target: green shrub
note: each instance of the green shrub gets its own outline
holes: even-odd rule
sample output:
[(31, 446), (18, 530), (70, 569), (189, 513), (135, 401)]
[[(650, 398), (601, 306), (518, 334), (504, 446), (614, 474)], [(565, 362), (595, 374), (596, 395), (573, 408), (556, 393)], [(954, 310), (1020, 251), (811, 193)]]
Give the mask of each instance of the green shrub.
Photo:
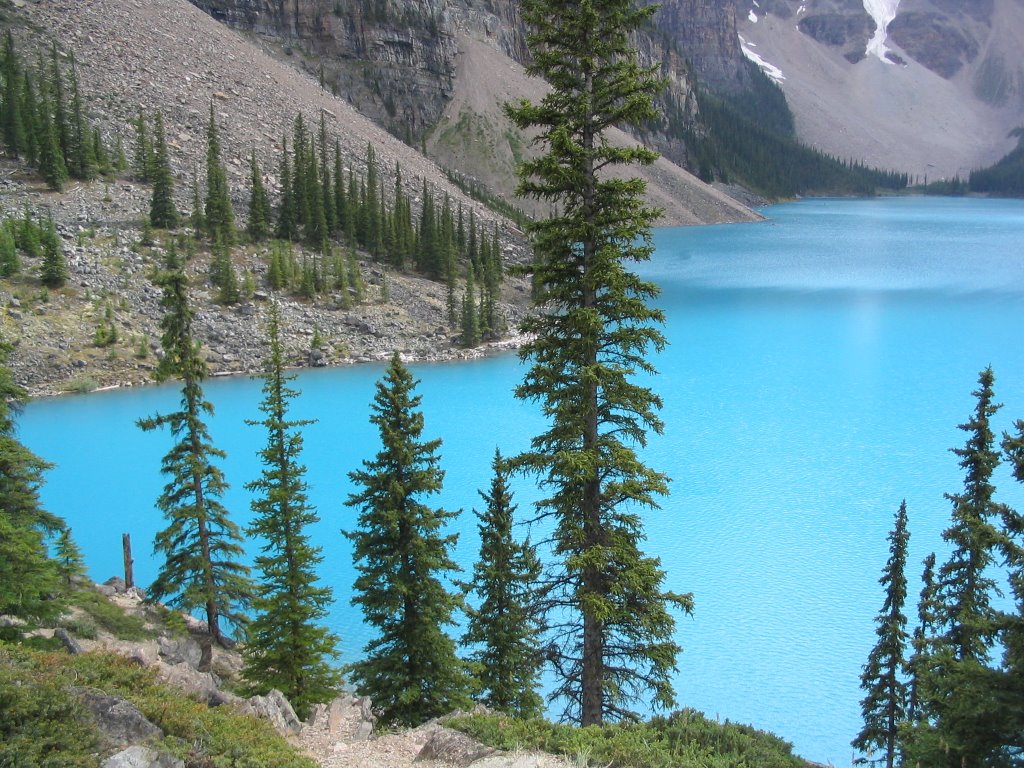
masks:
[(152, 632), (146, 630), (144, 621), (138, 617), (127, 613), (119, 607), (108, 600), (99, 592), (90, 588), (73, 591), (68, 601), (85, 611), (95, 624), (121, 640), (133, 641), (146, 639), (154, 636)]
[(542, 720), (518, 720), (496, 715), (479, 715), (452, 719), (448, 724), (491, 746), (504, 750), (535, 749), (561, 755), (585, 764), (627, 768), (805, 768), (808, 764), (792, 754), (791, 745), (776, 737), (748, 726), (713, 722), (695, 710), (683, 710), (665, 718), (655, 718), (645, 723), (626, 723), (582, 728), (552, 723)]

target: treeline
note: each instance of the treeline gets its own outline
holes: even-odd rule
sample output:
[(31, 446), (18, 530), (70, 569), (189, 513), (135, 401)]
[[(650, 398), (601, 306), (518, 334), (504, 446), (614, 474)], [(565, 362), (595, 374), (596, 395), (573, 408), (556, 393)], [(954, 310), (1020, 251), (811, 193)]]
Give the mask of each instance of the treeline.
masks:
[(1018, 138), (1018, 146), (996, 163), (987, 168), (971, 172), (967, 185), (970, 191), (974, 192), (1016, 197), (1024, 196), (1024, 129), (1017, 128), (1010, 135)]
[(759, 118), (755, 120), (733, 100), (727, 100), (703, 91), (698, 96), (700, 122), (698, 127), (685, 129), (684, 138), (691, 155), (690, 169), (705, 181), (735, 181), (771, 198), (783, 198), (803, 194), (837, 194), (871, 195), (880, 189), (898, 190), (907, 187), (908, 175), (870, 168), (861, 163), (838, 159), (803, 145), (793, 136), (780, 106), (765, 96), (761, 101), (771, 106), (769, 128)]
[[(252, 293), (254, 276), (239, 273), (232, 261), (232, 247), (244, 240), (254, 243), (275, 239), (263, 271), (266, 288), (310, 299), (335, 291), (344, 307), (365, 300), (365, 284), (360, 273), (357, 249), (399, 271), (409, 270), (446, 284), (448, 326), (461, 332), (463, 345), (473, 346), (504, 331), (504, 321), (499, 310), (503, 274), (498, 226), (486, 227), (474, 211), (431, 189), (424, 180), (415, 204), (396, 163), (392, 181), (385, 180), (372, 145), (368, 145), (363, 174), (345, 166), (339, 139), (330, 143), (322, 114), (318, 132), (309, 130), (302, 115), (296, 116), (291, 134), (282, 137), (279, 199), (272, 204), (254, 149), (251, 153), (246, 223), (242, 230), (236, 224), (232, 191), (222, 158), (221, 141), (211, 103), (204, 180), (192, 179), (190, 212), (179, 211), (162, 113), (138, 114), (134, 121), (130, 166), (119, 134), (115, 148), (110, 152), (85, 115), (74, 58), (64, 65), (54, 43), (48, 64), (31, 69), (23, 65), (8, 31), (0, 64), (3, 75), (0, 105), (3, 144), (6, 154), (35, 168), (50, 187), (58, 192), (69, 178), (88, 180), (127, 172), (133, 180), (153, 185), (147, 226), (171, 231), (186, 225), (204, 238), (210, 250), (210, 280), (221, 303), (232, 304)], [(1, 242), (7, 271), (15, 269), (5, 242)], [(386, 277), (381, 299), (387, 299)]]
[[(953, 449), (965, 474), (962, 491), (945, 495), (952, 507), (951, 522), (941, 536), (952, 548), (947, 560), (941, 564), (933, 553), (925, 557), (913, 630), (903, 609), (908, 593), (907, 548), (910, 535), (906, 502), (899, 507), (890, 537), (890, 556), (880, 580), (887, 593), (877, 620), (877, 640), (862, 673), (864, 727), (852, 743), (873, 764), (961, 768), (965, 766), (1024, 766), (1024, 514), (997, 500), (993, 477), (1000, 462), (1008, 462), (1017, 481), (1024, 482), (1024, 420), (1017, 420), (998, 443), (991, 420), (1001, 407), (994, 398), (994, 375), (990, 367), (980, 373), (974, 413), (959, 427), (968, 434), (963, 447)], [(1006, 610), (999, 606), (1007, 585), (1013, 608)], [(1002, 568), (1007, 580), (996, 578)]]
[[(337, 290), (344, 306), (363, 299), (366, 290), (358, 267), (357, 248), (398, 271), (409, 270), (446, 284), (448, 325), (461, 330), (464, 345), (473, 346), (505, 329), (498, 306), (504, 277), (497, 224), (489, 230), (472, 209), (453, 204), (450, 194), (438, 195), (422, 181), (419, 216), (414, 215), (414, 200), (404, 185), (401, 167), (396, 164), (392, 183), (385, 183), (373, 145), (367, 144), (364, 174), (345, 166), (339, 140), (329, 141), (323, 115), (316, 133), (310, 131), (301, 113), (295, 118), (291, 135), (282, 136), (282, 151), (278, 174), (282, 191), (276, 205), (272, 206), (254, 150), (250, 155), (247, 221), (243, 234), (251, 243), (273, 240), (266, 266), (266, 288), (310, 299)], [(210, 278), (224, 304), (239, 301), (238, 280), (229, 258), (230, 248), (242, 234), (236, 229), (231, 201), (232, 197), (221, 158), (219, 133), (211, 104), (207, 133), (206, 183), (204, 194), (193, 181), (191, 214), (181, 218), (176, 211), (160, 113), (149, 119), (141, 113), (136, 120), (132, 173), (136, 180), (154, 184), (149, 222), (155, 227), (172, 228), (185, 222), (208, 240), (212, 252)], [(293, 246), (300, 246), (300, 257)]]
[(16, 51), (12, 35), (9, 29), (5, 37), (0, 68), (2, 79), (0, 90), (0, 125), (5, 155), (22, 160), (37, 171), (51, 189), (60, 191), (69, 178), (87, 181), (102, 176), (108, 176), (125, 167), (125, 157), (120, 141), (112, 151), (107, 148), (98, 129), (91, 126), (84, 109), (74, 56), (70, 56), (66, 65), (62, 62), (55, 43), (51, 47), (49, 62), (39, 61), (35, 67), (26, 66)]

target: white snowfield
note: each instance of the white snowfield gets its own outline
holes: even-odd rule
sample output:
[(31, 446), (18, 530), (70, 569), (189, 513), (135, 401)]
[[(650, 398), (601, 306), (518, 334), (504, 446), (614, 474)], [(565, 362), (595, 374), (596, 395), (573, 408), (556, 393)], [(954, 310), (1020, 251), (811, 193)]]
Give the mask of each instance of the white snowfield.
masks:
[[(766, 75), (777, 83), (781, 84), (785, 79), (783, 72), (777, 67), (766, 61), (754, 51), (755, 44), (747, 42), (742, 35), (739, 35), (741, 50), (745, 57), (757, 65)], [(756, 18), (750, 20), (756, 23)]]
[(866, 54), (875, 56), (883, 62), (892, 63), (886, 58), (887, 48), (885, 44), (887, 37), (887, 26), (895, 19), (900, 0), (863, 0), (864, 8), (876, 23), (875, 33), (867, 45)]

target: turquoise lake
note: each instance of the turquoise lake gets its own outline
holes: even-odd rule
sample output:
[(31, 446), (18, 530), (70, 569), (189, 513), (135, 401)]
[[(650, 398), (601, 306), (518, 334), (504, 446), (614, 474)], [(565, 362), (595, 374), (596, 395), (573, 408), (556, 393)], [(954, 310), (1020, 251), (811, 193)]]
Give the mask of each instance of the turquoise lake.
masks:
[[(648, 381), (664, 398), (665, 433), (644, 454), (649, 464), (673, 477), (671, 495), (648, 520), (648, 552), (661, 556), (670, 589), (695, 593), (696, 614), (678, 620), (678, 640), (684, 648), (676, 681), (679, 704), (776, 732), (810, 760), (849, 765), (851, 739), (860, 728), (860, 670), (874, 641), (874, 621), (884, 599), (877, 581), (888, 554), (886, 537), (901, 499), (907, 500), (911, 526), (909, 591), (916, 600), (922, 560), (929, 551), (946, 552), (940, 536), (950, 517), (944, 493), (960, 491), (963, 477), (950, 448), (963, 445), (979, 370), (994, 366), (997, 400), (1006, 404), (993, 421), (999, 433), (1024, 414), (1024, 201), (904, 198), (803, 202), (767, 208), (764, 223), (657, 230), (657, 254), (641, 271), (661, 285), (669, 347), (656, 359), (660, 373)], [(138, 583), (148, 585), (157, 570), (149, 556), (153, 535), (164, 523), (152, 504), (163, 484), (158, 464), (171, 443), (168, 433), (141, 433), (135, 419), (175, 407), (179, 393), (173, 385), (37, 401), (25, 408), (19, 434), (28, 447), (55, 464), (42, 494), (48, 509), (68, 520), (97, 581), (121, 573), (121, 533), (133, 535)], [(435, 503), (462, 510), (457, 559), (468, 568), (475, 557), (477, 489), (487, 487), (495, 445), (508, 455), (522, 449), (542, 426), (536, 408), (511, 396), (524, 371), (513, 354), (466, 363), (411, 366), (420, 382), (428, 438), (441, 437), (445, 490)], [(338, 532), (354, 525), (354, 514), (342, 504), (352, 489), (346, 474), (379, 449), (367, 410), (384, 364), (301, 373), (292, 416), (320, 420), (304, 431), (311, 497), (322, 518), (312, 534), (326, 555), (322, 575), (336, 597), (329, 624), (342, 636), (343, 662), (357, 658), (368, 635), (350, 601), (354, 572), (349, 544)], [(232, 488), (225, 500), (239, 524), (250, 518), (245, 484), (258, 476), (263, 433), (243, 420), (259, 417), (260, 381), (236, 378), (208, 381), (206, 393), (216, 406), (211, 436), (230, 456), (223, 466)], [(996, 479), (1002, 501), (1024, 506), (1024, 491), (1002, 468)], [(513, 486), (524, 517), (535, 492), (521, 478)]]

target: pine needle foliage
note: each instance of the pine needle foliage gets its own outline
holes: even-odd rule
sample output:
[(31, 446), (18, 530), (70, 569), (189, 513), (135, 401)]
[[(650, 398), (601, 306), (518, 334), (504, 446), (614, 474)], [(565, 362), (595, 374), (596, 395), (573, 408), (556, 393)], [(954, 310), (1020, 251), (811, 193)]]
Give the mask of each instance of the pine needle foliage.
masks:
[(16, 384), (7, 363), (10, 347), (0, 338), (0, 613), (26, 618), (47, 618), (59, 611), (61, 605), (48, 597), (59, 592), (59, 577), (55, 562), (49, 556), (47, 541), (64, 527), (63, 520), (43, 509), (39, 496), (44, 473), (51, 466), (26, 448), (15, 436), (16, 417), (18, 410), (27, 397), (25, 390)]
[(864, 726), (852, 742), (854, 748), (869, 755), (879, 751), (879, 759), (861, 758), (860, 763), (883, 764), (888, 768), (893, 768), (899, 761), (899, 727), (907, 718), (908, 686), (903, 677), (906, 660), (906, 649), (909, 638), (904, 607), (907, 595), (906, 562), (909, 537), (907, 509), (905, 499), (897, 511), (893, 528), (889, 535), (890, 555), (879, 581), (885, 590), (885, 600), (881, 611), (876, 618), (876, 644), (870, 653), (861, 676), (861, 685), (867, 694), (861, 702)]
[(330, 587), (318, 586), (316, 569), (323, 560), (321, 548), (311, 544), (306, 530), (320, 519), (308, 501), (304, 467), (300, 462), (303, 440), (300, 429), (315, 421), (289, 419), (289, 402), (300, 394), (289, 385), (295, 376), (287, 376), (277, 306), (273, 303), (268, 324), (269, 352), (265, 373), (261, 409), (264, 419), (245, 423), (266, 429), (267, 445), (259, 452), (264, 468), (260, 478), (245, 486), (254, 496), (251, 504), (255, 517), (248, 529), (249, 536), (259, 536), (264, 543), (255, 562), (260, 577), (253, 606), (256, 614), (250, 624), (243, 653), (246, 663), (243, 673), (253, 693), (264, 694), (275, 688), (285, 694), (301, 720), (307, 717), (313, 705), (333, 699), (341, 683), (340, 673), (329, 662), (337, 656), (338, 638), (317, 622), (324, 620), (333, 599)]
[(492, 464), (493, 476), (488, 492), (479, 492), (486, 506), (479, 512), (480, 554), (473, 573), (473, 581), (466, 587), (479, 598), (479, 606), (470, 610), (467, 630), (463, 638), (463, 645), (478, 648), (470, 656), (474, 674), (481, 690), (476, 698), (492, 710), (521, 718), (539, 717), (542, 713), (542, 698), (537, 692), (542, 656), (540, 649), (541, 627), (534, 604), (534, 589), (541, 573), (541, 566), (531, 542), (516, 542), (513, 530), (516, 509), (508, 483), (508, 471), (500, 452), (496, 450)]
[(537, 403), (550, 420), (548, 429), (533, 439), (530, 450), (513, 459), (515, 468), (536, 475), (548, 495), (538, 505), (539, 515), (554, 518), (554, 564), (542, 597), (560, 619), (553, 621), (549, 655), (558, 678), (553, 695), (564, 707), (564, 715), (585, 725), (638, 717), (634, 704), (647, 698), (656, 710), (675, 704), (670, 680), (680, 648), (674, 639), (674, 610), (691, 611), (691, 596), (666, 590), (660, 560), (643, 555), (642, 510), (656, 508), (669, 479), (643, 464), (638, 455), (650, 432), (660, 433), (659, 396), (633, 381), (634, 375), (654, 373), (647, 354), (664, 346), (662, 312), (647, 305), (658, 289), (627, 269), (626, 263), (647, 260), (652, 252), (651, 227), (659, 212), (643, 204), (644, 181), (611, 176), (607, 169), (654, 162), (655, 154), (644, 148), (612, 146), (604, 136), (609, 128), (642, 122), (654, 116), (652, 97), (662, 86), (654, 70), (640, 67), (629, 35), (648, 21), (655, 7), (636, 8), (629, 0), (525, 0), (520, 9), (530, 29), (531, 73), (545, 77), (552, 90), (537, 103), (522, 101), (505, 109), (518, 128), (535, 130), (545, 153), (520, 164), (518, 193), (548, 203), (556, 213), (530, 226), (534, 250), (533, 266), (539, 311), (521, 324), (532, 339), (520, 354), (531, 366), (516, 396)]
[(469, 705), (469, 679), (465, 663), (456, 657), (454, 640), (443, 629), (454, 623), (454, 613), (462, 601), (440, 581), (446, 575), (460, 570), (450, 554), (458, 535), (443, 532), (445, 524), (458, 513), (430, 507), (422, 499), (440, 492), (444, 474), (439, 465), (440, 439), (422, 441), (424, 420), (414, 378), (396, 353), (376, 389), (370, 421), (379, 428), (382, 446), (375, 458), (364, 462), (364, 468), (348, 475), (360, 490), (352, 494), (345, 504), (359, 511), (358, 528), (344, 533), (352, 541), (357, 573), (353, 602), (362, 608), (366, 623), (377, 631), (364, 648), (365, 658), (350, 666), (350, 676), (360, 695), (369, 696), (380, 710), (383, 723), (413, 725)]
[(179, 217), (173, 198), (174, 190), (173, 177), (168, 154), (162, 113), (158, 112), (155, 118), (153, 145), (152, 176), (153, 189), (150, 208), (150, 222), (153, 227), (164, 229), (173, 229), (178, 225)]
[(155, 580), (149, 589), (149, 598), (186, 611), (201, 609), (205, 612), (210, 633), (216, 642), (226, 644), (221, 620), (243, 628), (252, 593), (248, 567), (239, 561), (244, 554), (241, 532), (219, 500), (228, 486), (216, 462), (226, 455), (212, 444), (204, 418), (213, 414), (213, 405), (206, 400), (201, 386), (207, 372), (193, 329), (193, 312), (189, 304), (187, 282), (171, 240), (166, 256), (166, 269), (158, 278), (163, 291), (161, 302), (164, 311), (161, 340), (165, 354), (156, 371), (159, 381), (175, 376), (182, 380), (180, 410), (137, 420), (138, 426), (145, 431), (168, 427), (175, 442), (162, 461), (161, 473), (170, 478), (156, 502), (169, 524), (155, 535), (154, 554), (165, 557)]

